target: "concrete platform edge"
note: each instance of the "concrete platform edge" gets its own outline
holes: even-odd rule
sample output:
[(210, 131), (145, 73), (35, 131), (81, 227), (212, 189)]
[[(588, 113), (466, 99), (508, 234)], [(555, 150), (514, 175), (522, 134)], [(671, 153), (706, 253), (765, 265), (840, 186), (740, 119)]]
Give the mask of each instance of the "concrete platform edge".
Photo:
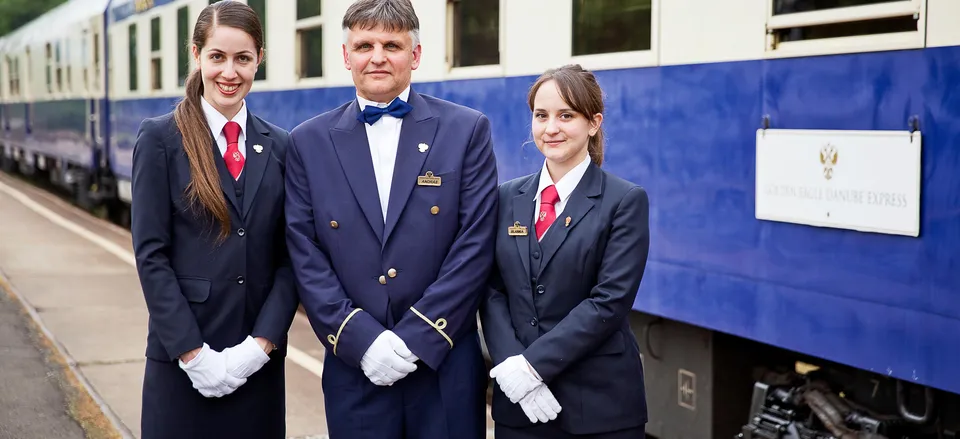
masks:
[(121, 422), (116, 414), (105, 402), (79, 369), (76, 362), (69, 354), (64, 347), (45, 324), (37, 311), (11, 283), (1, 267), (0, 269), (0, 289), (5, 291), (17, 299), (21, 306), (29, 315), (35, 325), (39, 328), (43, 335), (56, 350), (56, 354), (62, 357), (69, 370), (100, 409), (123, 439), (136, 439), (131, 431)]

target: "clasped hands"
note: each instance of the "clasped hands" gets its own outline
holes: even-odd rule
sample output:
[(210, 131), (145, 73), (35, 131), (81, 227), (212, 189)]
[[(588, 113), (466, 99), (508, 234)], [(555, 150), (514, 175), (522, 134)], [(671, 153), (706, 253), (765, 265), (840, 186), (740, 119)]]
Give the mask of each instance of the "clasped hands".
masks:
[(410, 351), (402, 339), (390, 330), (384, 330), (373, 342), (361, 358), (360, 365), (363, 372), (372, 383), (379, 386), (390, 386), (418, 368), (415, 363), (420, 359)]
[(232, 393), (246, 382), (248, 377), (260, 369), (270, 358), (254, 338), (248, 336), (243, 342), (235, 346), (225, 349), (221, 352), (211, 349), (205, 342), (198, 354), (186, 363), (181, 360), (178, 361), (180, 366), (187, 374), (193, 383), (193, 387), (206, 397), (222, 397)]
[(555, 397), (530, 364), (522, 355), (515, 355), (506, 359), (490, 371), (490, 377), (496, 379), (500, 388), (512, 403), (519, 403), (531, 423), (544, 422), (555, 419), (562, 409)]

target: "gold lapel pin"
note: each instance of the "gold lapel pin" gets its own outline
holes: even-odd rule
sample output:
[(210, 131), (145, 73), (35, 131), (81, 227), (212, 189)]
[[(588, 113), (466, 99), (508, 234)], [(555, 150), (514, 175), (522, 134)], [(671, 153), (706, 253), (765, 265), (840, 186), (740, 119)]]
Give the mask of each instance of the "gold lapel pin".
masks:
[(565, 227), (568, 227), (570, 225), (571, 221), (571, 216), (570, 218), (569, 216), (565, 218)]
[(258, 154), (262, 153), (263, 149), (262, 145), (256, 144), (253, 146), (254, 151)]

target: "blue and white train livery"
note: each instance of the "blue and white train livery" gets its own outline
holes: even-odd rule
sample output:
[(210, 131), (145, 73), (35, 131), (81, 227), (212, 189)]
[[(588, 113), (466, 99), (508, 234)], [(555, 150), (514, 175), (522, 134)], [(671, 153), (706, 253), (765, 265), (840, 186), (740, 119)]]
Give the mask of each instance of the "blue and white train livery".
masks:
[[(414, 77), (416, 90), (476, 108), (491, 118), (501, 182), (539, 169), (542, 159), (531, 140), (526, 94), (535, 77), (549, 68), (575, 62), (595, 71), (606, 94), (606, 169), (646, 187), (650, 197), (651, 254), (631, 319), (644, 355), (651, 436), (660, 438), (835, 437), (866, 432), (887, 438), (958, 437), (960, 431), (960, 174), (960, 1), (948, 0), (413, 0), (420, 18), (423, 60)], [(0, 162), (5, 170), (30, 174), (66, 188), (88, 208), (106, 207), (120, 221), (128, 208), (132, 149), (141, 120), (170, 111), (183, 92), (183, 78), (195, 65), (187, 49), (195, 19), (208, 0), (72, 0), (0, 40)], [(919, 236), (905, 236), (757, 219), (757, 129), (773, 129), (916, 132), (922, 136), (919, 207)], [(349, 0), (245, 0), (264, 18), (266, 60), (246, 102), (257, 114), (286, 129), (355, 97), (350, 75), (343, 67), (340, 20)]]

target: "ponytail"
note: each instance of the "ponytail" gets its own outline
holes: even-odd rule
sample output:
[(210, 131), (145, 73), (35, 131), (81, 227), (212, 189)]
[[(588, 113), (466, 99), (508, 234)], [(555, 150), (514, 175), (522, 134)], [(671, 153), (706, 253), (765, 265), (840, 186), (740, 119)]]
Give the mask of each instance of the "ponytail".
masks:
[(222, 241), (229, 235), (230, 219), (227, 203), (220, 186), (220, 179), (211, 145), (211, 133), (200, 102), (203, 91), (203, 83), (199, 69), (195, 69), (188, 75), (185, 85), (186, 95), (177, 105), (174, 112), (175, 120), (182, 137), (183, 148), (187, 156), (190, 167), (190, 181), (186, 189), (187, 198), (191, 207), (201, 207), (212, 215), (220, 225), (218, 241)]
[(604, 132), (601, 126), (597, 131), (595, 135), (589, 137), (588, 142), (588, 153), (594, 163), (598, 166), (602, 165), (604, 153), (603, 149), (604, 145)]

